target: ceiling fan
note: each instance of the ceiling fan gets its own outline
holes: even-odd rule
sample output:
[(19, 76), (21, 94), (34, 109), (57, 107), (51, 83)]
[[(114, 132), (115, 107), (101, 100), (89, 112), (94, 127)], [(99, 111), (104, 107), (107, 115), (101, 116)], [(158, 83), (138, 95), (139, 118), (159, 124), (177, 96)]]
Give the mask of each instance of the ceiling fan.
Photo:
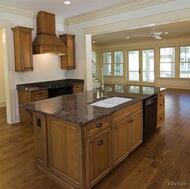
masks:
[(136, 35), (132, 35), (132, 37), (152, 37), (158, 40), (162, 39), (162, 37), (161, 36), (163, 32), (159, 31), (161, 32), (156, 32), (155, 29), (155, 27), (153, 27), (153, 32), (152, 32), (148, 34), (142, 35), (144, 34), (140, 35), (142, 34)]

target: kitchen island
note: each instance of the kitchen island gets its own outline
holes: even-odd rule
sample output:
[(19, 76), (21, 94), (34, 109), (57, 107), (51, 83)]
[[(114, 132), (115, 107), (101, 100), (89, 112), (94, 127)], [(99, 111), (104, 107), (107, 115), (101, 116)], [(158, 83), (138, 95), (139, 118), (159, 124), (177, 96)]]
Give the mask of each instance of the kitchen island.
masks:
[[(64, 188), (73, 188), (88, 189), (93, 186), (123, 160), (138, 146), (143, 142), (143, 114), (142, 101), (147, 98), (162, 91), (160, 88), (151, 88), (152, 93), (139, 93), (137, 94), (124, 91), (108, 91), (105, 98), (97, 99), (97, 90), (83, 92), (75, 94), (61, 96), (50, 99), (43, 100), (22, 105), (26, 109), (32, 112), (33, 116), (33, 121), (35, 140), (36, 153), (35, 166)], [(107, 98), (113, 97), (114, 96), (128, 98), (133, 99), (114, 107), (108, 108), (99, 107), (90, 105), (95, 102)]]

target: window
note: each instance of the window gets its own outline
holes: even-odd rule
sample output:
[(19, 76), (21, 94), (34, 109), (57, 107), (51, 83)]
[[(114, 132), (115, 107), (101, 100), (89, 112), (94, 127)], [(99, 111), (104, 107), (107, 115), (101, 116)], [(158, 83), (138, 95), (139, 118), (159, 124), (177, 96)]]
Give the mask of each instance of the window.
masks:
[(103, 52), (103, 75), (106, 76), (111, 76), (112, 72), (112, 65), (111, 67), (112, 59), (111, 52)]
[(124, 64), (123, 51), (115, 51), (113, 52), (103, 52), (103, 75), (106, 76), (123, 76), (124, 72), (123, 70)]
[(114, 76), (123, 76), (123, 65), (124, 61), (123, 56), (123, 51), (115, 51), (114, 54)]
[(128, 59), (129, 74), (129, 80), (132, 81), (139, 81), (139, 51), (129, 51), (128, 53), (128, 57), (129, 61)]
[(160, 48), (160, 77), (167, 77), (172, 78), (170, 77), (175, 77), (175, 48), (171, 48), (173, 47), (169, 48)]
[(148, 82), (154, 82), (154, 50), (144, 50), (142, 51), (143, 65), (143, 81)]
[(190, 78), (190, 46), (183, 46), (185, 47), (180, 47), (180, 78)]

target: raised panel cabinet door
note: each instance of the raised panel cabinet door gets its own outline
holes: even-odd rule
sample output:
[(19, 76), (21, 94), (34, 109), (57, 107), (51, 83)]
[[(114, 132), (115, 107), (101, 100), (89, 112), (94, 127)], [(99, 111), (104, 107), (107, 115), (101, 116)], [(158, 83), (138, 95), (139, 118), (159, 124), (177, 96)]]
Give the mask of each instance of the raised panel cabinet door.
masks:
[(85, 145), (86, 145), (85, 149), (86, 157), (86, 188), (90, 188), (91, 187), (96, 183), (111, 170), (110, 151), (111, 138), (110, 127), (109, 129), (105, 129), (104, 131), (86, 139)]
[(47, 165), (47, 147), (46, 138), (47, 140), (46, 131), (46, 125), (45, 116), (41, 114), (35, 113), (33, 113), (33, 123), (34, 129), (35, 147), (35, 158), (37, 163)]
[(158, 128), (164, 123), (165, 119), (165, 92), (163, 91), (158, 93), (157, 109), (157, 128)]
[(143, 115), (142, 111), (139, 111), (135, 113), (130, 116), (130, 120), (129, 118), (128, 120), (129, 141), (130, 151), (133, 151), (137, 146), (143, 142)]
[(67, 42), (68, 52), (68, 68), (75, 68), (75, 47), (74, 40), (74, 36), (68, 36)]
[(31, 71), (33, 70), (33, 66), (32, 49), (32, 28), (29, 28), (18, 26), (13, 28), (12, 27), (14, 39), (14, 47), (15, 65), (15, 71)]
[(47, 131), (48, 139), (48, 165), (52, 172), (67, 181), (67, 183), (72, 182), (78, 187), (75, 188), (81, 188), (82, 182), (82, 157), (81, 136), (81, 128), (79, 125), (59, 119), (52, 117), (48, 117), (48, 127)]
[(126, 158), (129, 153), (128, 136), (128, 126), (127, 121), (128, 120), (124, 119), (116, 123), (112, 126), (112, 136), (113, 158), (113, 166), (115, 166), (124, 159)]
[(61, 57), (61, 69), (75, 69), (76, 65), (75, 64), (75, 35), (67, 34), (62, 34), (64, 35), (59, 35), (60, 38), (67, 47), (67, 54), (62, 56)]
[(32, 52), (32, 41), (31, 30), (22, 29), (21, 32), (21, 38), (22, 50), (21, 54), (22, 58), (22, 69), (25, 70), (29, 70), (33, 69)]

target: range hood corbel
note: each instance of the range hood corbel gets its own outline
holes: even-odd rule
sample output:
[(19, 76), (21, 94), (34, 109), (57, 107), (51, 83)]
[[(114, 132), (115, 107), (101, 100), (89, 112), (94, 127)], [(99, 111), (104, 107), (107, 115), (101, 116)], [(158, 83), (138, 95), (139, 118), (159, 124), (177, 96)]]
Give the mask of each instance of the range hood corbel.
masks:
[(67, 48), (65, 44), (64, 44), (56, 34), (55, 23), (55, 15), (51, 13), (43, 12), (45, 11), (39, 11), (36, 18), (37, 32), (37, 34), (34, 40), (33, 41), (33, 54), (56, 53), (54, 54), (62, 55), (66, 55), (67, 53)]

